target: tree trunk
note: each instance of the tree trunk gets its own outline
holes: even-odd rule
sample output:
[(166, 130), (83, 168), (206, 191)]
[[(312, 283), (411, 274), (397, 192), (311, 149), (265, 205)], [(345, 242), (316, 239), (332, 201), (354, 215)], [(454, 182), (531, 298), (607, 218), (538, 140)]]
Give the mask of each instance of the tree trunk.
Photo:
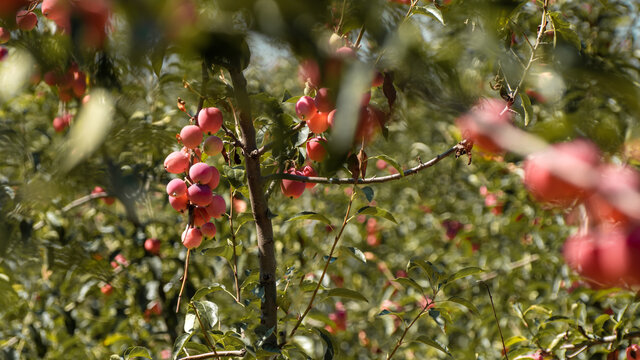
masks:
[(252, 212), (255, 220), (259, 253), (260, 279), (260, 285), (264, 290), (264, 300), (261, 307), (262, 314), (261, 323), (268, 329), (273, 329), (272, 334), (266, 342), (270, 345), (276, 346), (277, 322), (276, 263), (272, 225), (271, 220), (268, 216), (268, 206), (261, 174), (260, 163), (256, 142), (255, 129), (253, 125), (249, 98), (246, 87), (246, 79), (240, 70), (230, 69), (239, 115), (239, 123), (245, 151), (245, 162)]

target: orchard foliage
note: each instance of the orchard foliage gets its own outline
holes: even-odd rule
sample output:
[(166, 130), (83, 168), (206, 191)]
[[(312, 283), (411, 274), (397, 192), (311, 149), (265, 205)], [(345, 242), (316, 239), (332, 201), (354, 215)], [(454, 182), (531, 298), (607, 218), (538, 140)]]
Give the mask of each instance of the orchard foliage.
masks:
[(282, 0), (174, 0), (150, 1), (84, 0), (3, 0), (0, 4), (0, 188), (0, 353), (7, 359), (133, 359), (243, 358), (310, 359), (639, 359), (638, 300), (640, 244), (640, 166), (638, 4), (630, 1), (346, 0), (318, 1)]

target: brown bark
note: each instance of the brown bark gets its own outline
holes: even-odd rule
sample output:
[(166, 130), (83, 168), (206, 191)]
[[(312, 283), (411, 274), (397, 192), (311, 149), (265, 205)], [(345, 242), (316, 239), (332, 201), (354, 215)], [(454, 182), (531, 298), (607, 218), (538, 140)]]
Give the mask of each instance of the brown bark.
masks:
[(277, 323), (276, 263), (272, 225), (271, 220), (268, 216), (268, 206), (264, 191), (264, 185), (261, 173), (259, 157), (257, 149), (255, 129), (253, 125), (249, 98), (246, 87), (246, 80), (240, 69), (230, 69), (239, 116), (239, 121), (244, 149), (245, 162), (248, 186), (252, 211), (255, 220), (259, 255), (260, 277), (260, 285), (264, 290), (264, 300), (261, 306), (262, 315), (261, 324), (268, 329), (273, 329), (272, 335), (266, 342), (274, 346), (276, 345)]

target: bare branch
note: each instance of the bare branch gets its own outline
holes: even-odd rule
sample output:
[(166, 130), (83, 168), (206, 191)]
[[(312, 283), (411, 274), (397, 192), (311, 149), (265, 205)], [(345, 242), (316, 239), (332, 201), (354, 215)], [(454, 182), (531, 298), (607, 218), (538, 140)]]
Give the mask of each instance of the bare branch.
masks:
[(285, 179), (305, 182), (331, 184), (365, 184), (382, 183), (401, 179), (406, 176), (413, 175), (427, 168), (431, 167), (447, 157), (466, 147), (467, 140), (463, 140), (462, 142), (452, 147), (443, 153), (440, 154), (428, 161), (419, 165), (404, 171), (402, 174), (399, 173), (391, 175), (379, 177), (373, 177), (364, 179), (360, 178), (356, 179), (352, 178), (337, 178), (315, 177), (309, 177), (297, 175), (281, 173), (273, 174), (265, 176), (265, 180), (280, 179)]
[(217, 357), (244, 357), (247, 352), (245, 348), (241, 350), (223, 351), (219, 351), (216, 353), (212, 352), (189, 356), (179, 359), (181, 360), (200, 360), (209, 359)]
[(61, 209), (62, 212), (67, 212), (72, 209), (83, 204), (95, 199), (106, 198), (110, 196), (105, 192), (98, 192), (100, 193), (95, 193), (84, 196), (73, 201)]

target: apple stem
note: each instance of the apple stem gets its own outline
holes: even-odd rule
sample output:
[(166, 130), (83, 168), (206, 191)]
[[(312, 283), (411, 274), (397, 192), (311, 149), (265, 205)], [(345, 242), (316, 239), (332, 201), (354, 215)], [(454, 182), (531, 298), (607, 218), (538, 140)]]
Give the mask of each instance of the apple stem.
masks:
[(178, 296), (176, 309), (176, 313), (178, 313), (179, 312), (180, 304), (182, 296), (186, 282), (188, 273), (188, 268), (190, 256), (190, 249), (188, 249), (187, 252), (182, 280), (181, 288)]

